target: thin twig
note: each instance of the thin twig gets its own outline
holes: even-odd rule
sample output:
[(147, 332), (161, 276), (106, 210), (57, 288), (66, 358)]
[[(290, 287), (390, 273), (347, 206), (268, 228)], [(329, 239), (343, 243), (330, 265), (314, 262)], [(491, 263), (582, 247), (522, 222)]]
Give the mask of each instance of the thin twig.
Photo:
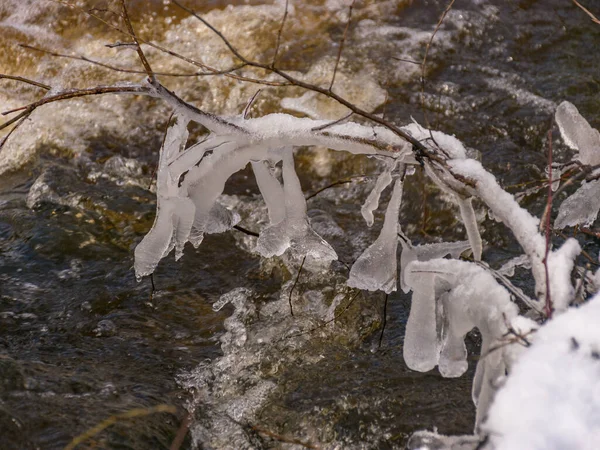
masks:
[(261, 93), (262, 89), (258, 89), (247, 104), (243, 112), (243, 118), (246, 119), (249, 113), (250, 109), (254, 103), (259, 94)]
[(4, 74), (0, 74), (0, 79), (9, 79), (26, 83), (46, 90), (51, 90), (51, 86), (42, 83), (37, 81), (18, 76), (13, 76)]
[(361, 175), (357, 175), (359, 176), (354, 176), (349, 178), (336, 181), (324, 187), (319, 189), (313, 193), (306, 196), (306, 201), (307, 201), (313, 198), (324, 191), (333, 187), (344, 184), (350, 183), (358, 179), (364, 179), (369, 178), (369, 176)]
[(389, 296), (386, 292), (384, 300), (383, 318), (383, 322), (381, 331), (379, 339), (378, 347), (381, 348), (384, 333), (386, 325), (387, 319), (387, 310), (388, 298)]
[(30, 112), (23, 115), (23, 114), (19, 115), (21, 116), (19, 120), (17, 121), (15, 126), (8, 132), (0, 142), (0, 152), (9, 138), (18, 128), (21, 125), (28, 119), (31, 113)]
[[(216, 69), (201, 62), (185, 56), (147, 40), (143, 39), (138, 36), (137, 40), (159, 51), (198, 67), (213, 73), (213, 75), (222, 75), (240, 81), (272, 86), (286, 86), (290, 84), (279, 82), (264, 80), (233, 74), (230, 69), (224, 71)], [(127, 30), (124, 30), (105, 20), (99, 16), (87, 11), (83, 8), (63, 0), (54, 0), (56, 2), (81, 11), (106, 25), (111, 28), (119, 32), (128, 36), (133, 37)]]
[(577, 0), (572, 0), (574, 4), (584, 11), (591, 19), (594, 23), (599, 24), (600, 24), (600, 20), (592, 13), (587, 9), (580, 4)]
[[(549, 265), (548, 256), (549, 256), (551, 241), (551, 235), (550, 214), (546, 214), (545, 247), (545, 256), (543, 262), (545, 271), (546, 291), (546, 295), (544, 312), (547, 319), (551, 319), (552, 315), (552, 304), (550, 288)], [(548, 183), (547, 206), (547, 210), (551, 209), (553, 197), (552, 184), (552, 128), (548, 132)]]
[(301, 272), (306, 259), (306, 254), (303, 258), (297, 274), (294, 282), (290, 290), (288, 302), (289, 302), (290, 312), (291, 316), (294, 316), (292, 302), (292, 296), (294, 289), (298, 283)]
[(282, 340), (301, 336), (307, 334), (312, 333), (324, 327), (333, 322), (343, 315), (350, 307), (361, 292), (359, 289), (344, 308), (343, 310), (332, 318), (333, 319), (328, 320), (317, 326), (308, 330), (304, 331), (288, 336), (284, 337)]
[[(250, 60), (243, 56), (221, 32), (200, 15), (180, 3), (176, 0), (173, 0), (173, 3), (199, 20), (208, 28), (216, 34), (232, 53), (236, 57), (241, 61), (252, 67), (260, 68), (278, 75), (289, 82), (292, 85), (303, 88), (307, 90), (319, 93), (334, 100), (349, 109), (356, 114), (381, 125), (412, 145), (418, 157), (427, 157), (431, 160), (436, 162), (444, 167), (447, 167), (445, 160), (437, 155), (417, 139), (412, 136), (398, 127), (376, 115), (363, 110), (351, 102), (329, 90), (303, 81), (296, 78), (284, 71), (269, 65)], [(465, 184), (470, 186), (474, 186), (474, 182), (464, 177), (457, 174), (452, 174), (456, 179)]]
[(408, 59), (391, 56), (390, 58), (398, 61), (411, 63), (417, 65), (422, 65), (422, 62), (420, 62)]
[(120, 0), (121, 5), (123, 12), (123, 17), (128, 30), (136, 45), (136, 50), (144, 68), (148, 76), (153, 84), (156, 80), (155, 75), (141, 47), (130, 20), (126, 5), (125, 0)]
[[(54, 57), (70, 59), (82, 61), (90, 64), (99, 66), (115, 72), (138, 74), (146, 74), (145, 70), (130, 69), (116, 66), (92, 59), (82, 55), (71, 55), (59, 53), (50, 50), (37, 47), (26, 44), (18, 44), (23, 48), (44, 53)], [(183, 78), (184, 77), (195, 77), (210, 76), (225, 75), (240, 69), (246, 66), (245, 64), (240, 64), (229, 69), (214, 72), (214, 71), (203, 72), (185, 73), (159, 72), (154, 72), (154, 74), (158, 76), (175, 77)], [(136, 44), (128, 44), (132, 46)]]
[(188, 412), (182, 421), (180, 426), (174, 439), (169, 448), (169, 450), (179, 450), (183, 443), (189, 429), (191, 422), (191, 416)]
[(257, 233), (242, 227), (239, 225), (234, 225), (233, 228), (239, 231), (251, 236), (257, 237), (261, 236)]
[(340, 123), (346, 120), (352, 116), (355, 113), (351, 112), (350, 113), (341, 118), (336, 120), (317, 127), (312, 128), (311, 131), (321, 131)]
[(149, 408), (137, 408), (118, 414), (111, 416), (105, 420), (76, 437), (66, 446), (64, 450), (73, 450), (80, 444), (84, 442), (121, 420), (123, 420), (141, 417), (157, 413), (169, 413), (174, 414), (178, 411), (174, 406), (168, 405), (159, 405)]
[(334, 84), (341, 56), (345, 42), (347, 37), (347, 33), (351, 22), (352, 13), (355, 1), (353, 0), (349, 7), (348, 18), (343, 35), (342, 39), (340, 43), (338, 52), (333, 72), (332, 77), (328, 91), (331, 92)]
[(428, 129), (432, 128), (431, 127), (427, 115), (425, 105), (425, 83), (426, 79), (425, 77), (427, 60), (430, 48), (437, 33), (440, 27), (446, 16), (453, 6), (455, 0), (450, 0), (450, 1), (446, 8), (440, 17), (436, 26), (429, 40), (426, 45), (425, 53), (421, 65), (421, 103), (423, 111), (425, 122)]
[(277, 441), (284, 443), (295, 444), (310, 449), (319, 449), (320, 447), (314, 445), (308, 442), (303, 441), (293, 438), (286, 437), (281, 435), (279, 435), (261, 427), (253, 425), (248, 425), (251, 429), (259, 433), (267, 436)]
[(37, 108), (48, 103), (63, 100), (80, 97), (110, 93), (136, 93), (143, 94), (147, 92), (147, 88), (140, 86), (100, 86), (91, 88), (67, 91), (51, 96), (42, 98), (40, 100), (24, 106), (7, 111), (2, 112), (2, 115), (7, 115), (19, 111), (23, 111), (23, 112), (0, 125), (0, 130), (1, 130), (16, 122), (32, 112)]
[(288, 14), (288, 8), (289, 0), (286, 0), (284, 13), (278, 33), (277, 37), (276, 46), (272, 62), (272, 67), (275, 67), (277, 59), (280, 46), (281, 39), (282, 33)]

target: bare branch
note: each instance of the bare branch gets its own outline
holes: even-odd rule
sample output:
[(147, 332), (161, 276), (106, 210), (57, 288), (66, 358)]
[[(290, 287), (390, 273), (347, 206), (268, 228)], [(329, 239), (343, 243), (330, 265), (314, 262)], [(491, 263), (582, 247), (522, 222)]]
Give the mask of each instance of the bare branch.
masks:
[(552, 128), (548, 132), (548, 184), (547, 205), (546, 209), (549, 213), (546, 215), (545, 234), (545, 256), (543, 261), (545, 273), (546, 285), (546, 293), (544, 312), (547, 319), (551, 319), (553, 310), (550, 287), (549, 266), (548, 256), (550, 251), (551, 241), (550, 209), (551, 209), (553, 197), (552, 186)]
[[(242, 76), (230, 73), (233, 69), (226, 70), (224, 71), (216, 69), (201, 62), (185, 56), (168, 49), (152, 42), (139, 37), (137, 37), (137, 41), (145, 44), (157, 50), (195, 66), (208, 71), (215, 75), (222, 75), (240, 81), (272, 86), (285, 86), (290, 85), (287, 83), (277, 82)], [(113, 29), (128, 36), (133, 37), (129, 32), (118, 27), (98, 16), (74, 4), (61, 0), (55, 0), (57, 2), (78, 10), (98, 20)]]
[[(401, 138), (409, 142), (413, 146), (418, 158), (426, 157), (436, 162), (442, 166), (447, 167), (445, 159), (439, 156), (432, 150), (403, 130), (382, 118), (374, 114), (368, 112), (360, 108), (351, 102), (327, 89), (303, 81), (296, 78), (284, 71), (272, 66), (247, 59), (243, 56), (221, 32), (198, 14), (192, 10), (180, 4), (177, 0), (173, 0), (173, 3), (199, 20), (217, 35), (236, 57), (249, 66), (260, 68), (278, 75), (286, 80), (292, 85), (324, 95), (336, 101), (349, 109), (356, 114), (383, 126), (388, 129)], [(473, 182), (463, 177), (457, 175), (453, 175), (456, 179), (470, 186), (474, 186)]]
[(348, 21), (347, 21), (343, 36), (340, 44), (332, 77), (331, 82), (329, 88), (330, 93), (334, 84), (339, 63), (343, 49), (347, 36), (347, 34), (351, 20), (352, 13), (355, 1), (353, 0), (349, 8), (348, 17)]
[(346, 120), (351, 117), (354, 113), (352, 112), (341, 118), (318, 127), (312, 128), (312, 131), (320, 131), (330, 127), (338, 124)]
[(256, 99), (262, 90), (263, 89), (258, 89), (252, 97), (246, 106), (243, 112), (243, 118), (246, 119), (249, 113), (250, 109), (254, 103)]
[(80, 97), (110, 93), (117, 93), (149, 94), (149, 90), (142, 86), (99, 86), (91, 88), (77, 90), (65, 91), (51, 96), (45, 97), (37, 101), (19, 108), (3, 112), (2, 115), (7, 115), (19, 111), (23, 111), (22, 113), (15, 117), (0, 125), (0, 130), (5, 128), (29, 114), (39, 107), (43, 105), (57, 101)]
[(272, 67), (275, 67), (277, 59), (280, 46), (281, 37), (282, 33), (288, 13), (289, 0), (286, 0), (284, 13), (278, 33), (277, 37), (276, 46), (274, 54), (272, 63)]
[(144, 68), (146, 72), (152, 83), (156, 83), (156, 78), (154, 73), (141, 47), (132, 25), (129, 16), (126, 5), (125, 0), (120, 0), (121, 5), (123, 12), (123, 16), (128, 30), (136, 45), (136, 50)]
[(425, 96), (425, 81), (426, 65), (429, 52), (434, 39), (446, 16), (453, 6), (455, 0), (450, 0), (450, 1), (446, 8), (440, 17), (436, 26), (426, 46), (425, 52), (421, 66), (421, 102), (424, 116), (427, 128), (431, 128), (429, 122), (426, 112), (424, 94)]
[[(146, 72), (141, 70), (125, 68), (111, 65), (80, 55), (70, 55), (59, 53), (49, 50), (25, 44), (19, 44), (21, 47), (32, 50), (41, 52), (49, 55), (55, 57), (79, 60), (111, 70), (118, 72), (138, 74), (145, 74)], [(216, 72), (211, 71), (207, 72), (184, 73), (154, 72), (155, 75), (171, 77), (193, 77), (208, 76), (225, 75), (229, 73), (240, 69), (246, 66), (246, 64), (241, 64), (229, 69)]]
[(27, 112), (19, 115), (16, 124), (7, 134), (0, 142), (0, 152), (5, 144), (8, 140), (11, 135), (15, 132), (17, 128), (25, 122), (31, 113), (32, 112)]
[(33, 80), (18, 76), (13, 76), (4, 74), (0, 74), (0, 79), (9, 79), (26, 83), (46, 90), (50, 90), (51, 86)]
[(289, 302), (290, 312), (291, 316), (294, 316), (293, 310), (292, 299), (292, 295), (295, 288), (299, 280), (301, 272), (303, 268), (306, 259), (306, 255), (305, 255), (301, 263), (294, 282), (290, 290), (288, 302)]
[(600, 24), (600, 20), (592, 13), (578, 2), (577, 0), (572, 0), (575, 5), (577, 6), (587, 14), (595, 24)]

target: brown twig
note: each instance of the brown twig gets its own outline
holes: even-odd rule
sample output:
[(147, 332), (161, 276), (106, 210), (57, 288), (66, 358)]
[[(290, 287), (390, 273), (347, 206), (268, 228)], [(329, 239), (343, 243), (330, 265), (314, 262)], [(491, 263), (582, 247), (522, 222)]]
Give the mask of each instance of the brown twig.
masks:
[(233, 228), (241, 232), (250, 236), (257, 237), (261, 236), (259, 234), (259, 233), (254, 232), (243, 227), (239, 225), (234, 225)]
[(168, 405), (158, 405), (150, 408), (138, 408), (127, 411), (123, 413), (113, 415), (76, 437), (66, 446), (64, 450), (73, 450), (80, 444), (86, 441), (107, 428), (122, 420), (130, 419), (149, 415), (157, 413), (169, 413), (174, 414), (178, 411), (174, 406)]
[(191, 416), (188, 412), (182, 421), (180, 426), (174, 439), (169, 448), (169, 450), (179, 450), (183, 443), (189, 429), (191, 422)]
[(91, 88), (67, 91), (51, 96), (46, 97), (27, 105), (7, 111), (2, 112), (2, 115), (7, 115), (19, 111), (23, 111), (18, 115), (0, 125), (0, 130), (5, 128), (27, 116), (37, 108), (48, 103), (74, 98), (110, 93), (138, 93), (142, 94), (147, 92), (146, 88), (139, 86), (99, 86)]
[(275, 67), (277, 59), (280, 46), (281, 38), (283, 30), (288, 14), (288, 12), (289, 0), (286, 0), (284, 13), (278, 33), (277, 37), (276, 46), (272, 62), (272, 67)]
[(450, 1), (446, 8), (440, 17), (436, 26), (429, 40), (426, 45), (425, 53), (421, 65), (421, 103), (426, 124), (427, 128), (431, 128), (429, 122), (426, 112), (425, 103), (425, 86), (426, 76), (425, 78), (427, 60), (430, 48), (437, 33), (446, 16), (453, 6), (455, 0), (450, 0)]
[[(144, 70), (130, 69), (112, 65), (80, 55), (71, 55), (59, 53), (49, 50), (25, 44), (18, 44), (22, 47), (27, 49), (41, 52), (54, 57), (78, 60), (117, 72), (136, 74), (143, 74), (147, 72)], [(241, 64), (228, 69), (214, 72), (214, 71), (203, 72), (185, 73), (159, 72), (154, 72), (154, 74), (158, 76), (175, 77), (193, 77), (210, 76), (225, 75), (240, 69), (246, 66), (245, 64)]]
[(19, 126), (23, 124), (31, 114), (29, 111), (28, 113), (19, 115), (20, 117), (16, 124), (7, 134), (0, 142), (0, 152), (8, 140), (11, 135), (17, 130)]
[(304, 264), (306, 259), (306, 255), (305, 255), (302, 260), (301, 264), (298, 271), (294, 282), (290, 290), (288, 302), (289, 302), (290, 312), (291, 316), (294, 316), (292, 302), (292, 295), (295, 288), (299, 280), (300, 275)]
[(583, 6), (576, 0), (572, 0), (575, 5), (577, 6), (587, 14), (595, 24), (600, 24), (600, 21), (596, 16)]
[(0, 74), (0, 79), (9, 79), (26, 83), (46, 90), (51, 90), (51, 86), (33, 80), (18, 76), (13, 76), (4, 74)]
[[(147, 40), (143, 39), (138, 36), (137, 38), (138, 42), (145, 44), (157, 50), (195, 66), (208, 71), (215, 75), (222, 75), (240, 81), (272, 86), (285, 86), (290, 85), (287, 83), (277, 82), (253, 78), (230, 73), (231, 70), (226, 70), (224, 71), (216, 69), (201, 62), (185, 56)], [(81, 7), (63, 0), (53, 0), (59, 3), (78, 10), (103, 23), (109, 27), (121, 33), (133, 38), (133, 36), (126, 30), (124, 30), (105, 20), (99, 16), (88, 11)]]
[(348, 18), (344, 31), (342, 39), (340, 43), (334, 68), (333, 72), (332, 77), (328, 91), (331, 92), (334, 84), (341, 56), (351, 21), (352, 13), (355, 1), (353, 0), (349, 7)]
[[(553, 310), (550, 287), (549, 266), (548, 258), (551, 244), (551, 233), (550, 216), (549, 212), (546, 216), (545, 245), (545, 254), (543, 262), (545, 271), (546, 293), (544, 312), (547, 319), (551, 319)], [(550, 212), (553, 198), (552, 183), (552, 128), (548, 132), (548, 185), (547, 204), (546, 209)]]
[(143, 66), (148, 76), (153, 84), (156, 80), (155, 75), (141, 47), (130, 20), (126, 5), (125, 0), (120, 0), (124, 20), (130, 35), (133, 39), (136, 45), (136, 50)]
[(250, 109), (254, 103), (259, 94), (261, 93), (262, 89), (258, 89), (249, 101), (244, 109), (243, 113), (242, 115), (244, 119), (247, 119), (247, 117), (250, 111)]
[(306, 201), (310, 200), (319, 194), (326, 190), (339, 185), (350, 183), (358, 179), (364, 180), (370, 176), (360, 175), (351, 177), (336, 181), (324, 187), (319, 189), (313, 193), (306, 196)]
[[(303, 81), (296, 78), (284, 71), (269, 65), (250, 60), (243, 56), (222, 33), (205, 19), (194, 11), (181, 4), (177, 0), (173, 0), (173, 3), (199, 20), (208, 28), (216, 34), (232, 53), (236, 57), (241, 61), (252, 67), (260, 68), (278, 75), (289, 82), (292, 85), (327, 96), (349, 109), (356, 114), (380, 125), (388, 129), (398, 136), (412, 145), (417, 153), (417, 156), (426, 157), (439, 163), (445, 166), (445, 160), (436, 155), (434, 152), (412, 136), (398, 127), (376, 115), (363, 110), (351, 102), (329, 90)], [(455, 178), (468, 185), (474, 185), (474, 183), (462, 177), (455, 175)]]
[(310, 449), (317, 449), (321, 448), (315, 445), (308, 442), (302, 441), (298, 439), (283, 436), (272, 432), (268, 430), (258, 426), (254, 425), (248, 425), (251, 429), (259, 433), (267, 436), (277, 441), (284, 443), (295, 444)]
[(327, 123), (327, 124), (312, 128), (311, 131), (321, 131), (340, 123), (346, 120), (352, 116), (355, 113), (351, 112), (350, 113), (337, 120)]

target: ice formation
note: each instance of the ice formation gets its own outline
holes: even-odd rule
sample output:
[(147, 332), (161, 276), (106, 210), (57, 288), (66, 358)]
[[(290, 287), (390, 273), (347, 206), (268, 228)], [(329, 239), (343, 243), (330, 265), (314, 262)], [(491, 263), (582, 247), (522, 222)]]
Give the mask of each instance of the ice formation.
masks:
[[(563, 140), (569, 147), (577, 152), (575, 157), (584, 165), (595, 166), (600, 164), (600, 132), (593, 128), (589, 124), (579, 113), (574, 105), (566, 101), (558, 106), (555, 116)], [(596, 219), (600, 210), (600, 183), (597, 179), (582, 184), (576, 192), (560, 204), (559, 212), (554, 224), (555, 228), (561, 229), (566, 227), (579, 225), (590, 226)]]
[(578, 152), (577, 157), (582, 164), (594, 166), (600, 164), (600, 132), (590, 126), (588, 122), (580, 115), (576, 107), (571, 103), (564, 101), (557, 107), (555, 115), (555, 119), (561, 134), (565, 142), (569, 147)]
[[(472, 391), (473, 401), (477, 405), (476, 430), (481, 425), (502, 382), (524, 350), (522, 335), (530, 335), (539, 326), (532, 320), (521, 316), (512, 296), (519, 298), (539, 316), (543, 314), (547, 293), (551, 294), (553, 311), (557, 316), (568, 309), (576, 294), (570, 275), (581, 249), (577, 240), (568, 239), (560, 248), (547, 251), (545, 238), (539, 231), (539, 220), (519, 205), (513, 196), (502, 189), (495, 178), (477, 161), (468, 157), (466, 149), (456, 138), (412, 124), (403, 129), (421, 142), (445, 164), (424, 163), (425, 173), (457, 205), (469, 241), (414, 246), (402, 232), (399, 221), (404, 179), (410, 166), (420, 164), (409, 145), (385, 128), (301, 118), (278, 114), (251, 119), (240, 117), (224, 119), (192, 107), (160, 85), (147, 87), (149, 95), (163, 99), (175, 109), (176, 122), (169, 128), (160, 156), (157, 186), (157, 217), (152, 229), (135, 250), (137, 277), (152, 273), (159, 261), (174, 248), (178, 259), (187, 240), (197, 247), (205, 234), (225, 231), (235, 224), (239, 216), (219, 203), (227, 178), (250, 163), (268, 212), (269, 224), (260, 232), (254, 251), (264, 257), (277, 257), (289, 252), (293, 260), (306, 259), (326, 266), (337, 257), (336, 250), (311, 228), (306, 202), (294, 165), (294, 147), (315, 145), (360, 154), (384, 156), (387, 164), (360, 210), (368, 226), (372, 226), (382, 191), (394, 181), (393, 190), (379, 237), (367, 248), (351, 267), (347, 285), (359, 289), (389, 293), (397, 289), (398, 281), (405, 292), (412, 291), (412, 304), (402, 353), (409, 368), (426, 372), (437, 366), (443, 377), (459, 377), (468, 369), (465, 335), (475, 327), (482, 335), (481, 358), (478, 362)], [(480, 199), (514, 234), (525, 253), (498, 270), (494, 270), (481, 261), (483, 247), (472, 198)], [(586, 203), (597, 189), (597, 181), (590, 181), (562, 205), (557, 222), (566, 224), (581, 223), (583, 211), (587, 214), (585, 224), (593, 221), (598, 211)], [(594, 163), (591, 141), (574, 137), (585, 124), (563, 104), (557, 113), (561, 131), (570, 145), (578, 147), (581, 162)], [(508, 280), (517, 265), (531, 269), (535, 283), (535, 298), (530, 298)], [(207, 138), (187, 148), (187, 124), (192, 119), (211, 130)], [(472, 250), (474, 262), (456, 260), (468, 247)], [(231, 343), (242, 346), (247, 336), (239, 334)], [(401, 243), (400, 271), (398, 267), (398, 238)], [(215, 307), (222, 307), (226, 298)]]
[(367, 248), (354, 264), (351, 269), (348, 281), (349, 286), (372, 291), (381, 290), (387, 293), (397, 290), (397, 247), (399, 226), (398, 219), (402, 199), (403, 185), (403, 178), (396, 178), (393, 191), (385, 216), (384, 224), (379, 236), (373, 244)]
[(467, 351), (464, 341), (466, 334), (474, 328), (478, 329), (482, 336), (482, 357), (478, 363), (473, 386), (473, 399), (477, 407), (477, 423), (483, 417), (493, 397), (495, 381), (505, 373), (506, 366), (501, 353), (493, 351), (493, 347), (503, 342), (510, 323), (518, 314), (518, 308), (512, 301), (508, 292), (485, 270), (471, 263), (455, 260), (433, 259), (425, 262), (413, 261), (406, 268), (405, 282), (413, 291), (411, 310), (407, 324), (403, 354), (408, 367), (420, 371), (428, 371), (438, 365), (441, 374), (446, 377), (459, 377), (467, 370)]
[(597, 448), (600, 441), (600, 379), (599, 375), (600, 361), (600, 297), (597, 296), (579, 308), (571, 308), (564, 314), (554, 319), (542, 327), (530, 338), (532, 345), (523, 351), (512, 369), (503, 388), (498, 392), (482, 429), (488, 435), (489, 445), (483, 448), (498, 450), (510, 450), (518, 448), (526, 448), (530, 450), (548, 450), (571, 449), (591, 450)]

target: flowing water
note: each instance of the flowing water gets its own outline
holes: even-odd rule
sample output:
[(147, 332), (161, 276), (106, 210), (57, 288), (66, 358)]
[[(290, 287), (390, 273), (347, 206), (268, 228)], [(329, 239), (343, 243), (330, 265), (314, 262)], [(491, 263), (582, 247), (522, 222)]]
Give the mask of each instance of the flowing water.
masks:
[[(176, 411), (121, 419), (77, 448), (168, 449), (184, 421), (185, 407), (197, 406), (183, 448), (285, 448), (402, 448), (411, 432), (426, 428), (452, 434), (472, 433), (474, 410), (470, 397), (470, 372), (458, 379), (443, 379), (436, 370), (425, 374), (408, 371), (401, 358), (402, 340), (411, 298), (392, 294), (387, 305), (387, 325), (379, 348), (383, 302), (382, 295), (352, 295), (343, 284), (348, 269), (337, 263), (328, 274), (300, 276), (294, 288), (295, 271), (284, 261), (262, 261), (246, 250), (254, 238), (237, 231), (207, 237), (197, 252), (188, 247), (181, 261), (163, 260), (154, 276), (155, 292), (150, 280), (134, 281), (132, 250), (152, 224), (155, 207), (152, 176), (169, 111), (155, 100), (107, 95), (52, 104), (40, 109), (9, 139), (0, 159), (0, 247), (0, 436), (2, 449), (62, 449), (75, 437), (112, 415), (162, 404), (175, 406)], [(600, 125), (597, 45), (600, 28), (570, 2), (559, 0), (456, 0), (431, 46), (423, 92), (418, 64), (446, 1), (357, 1), (335, 84), (336, 91), (402, 125), (413, 119), (454, 135), (479, 152), (484, 165), (514, 194), (543, 185), (546, 135), (555, 106), (564, 99), (572, 101), (595, 128)], [(95, 18), (56, 2), (4, 0), (0, 1), (0, 72), (35, 79), (56, 89), (141, 80), (144, 74), (119, 73), (79, 60), (62, 58), (19, 46), (23, 44), (139, 70), (134, 51), (104, 46), (127, 38)], [(278, 65), (324, 85), (330, 78), (349, 12), (344, 0), (292, 2), (281, 38)], [(235, 62), (222, 43), (201, 24), (168, 1), (130, 1), (134, 25), (144, 38), (224, 70)], [(334, 246), (342, 261), (351, 263), (376, 236), (383, 216), (379, 212), (374, 229), (366, 228), (358, 211), (374, 180), (361, 178), (325, 190), (307, 202), (314, 227)], [(270, 62), (285, 2), (188, 1), (184, 4), (203, 14), (249, 56)], [(404, 230), (418, 243), (465, 238), (451, 208), (418, 172), (406, 188), (402, 216)], [(258, 86), (226, 78), (163, 77), (164, 84), (210, 112), (239, 115)], [(302, 183), (307, 194), (349, 176), (377, 174), (377, 162), (318, 149), (301, 149), (296, 156)], [(346, 114), (342, 107), (297, 89), (264, 88), (250, 112), (253, 116), (281, 110), (336, 119)], [(224, 202), (240, 211), (243, 226), (258, 232), (265, 214), (251, 172), (245, 169), (229, 181)], [(497, 264), (520, 253), (509, 233), (481, 212), (487, 260)], [(0, 80), (0, 104), (3, 112), (41, 98), (44, 90), (10, 80)], [(148, 48), (148, 55), (156, 71), (190, 73), (199, 69)], [(77, 2), (110, 24), (114, 23), (119, 2)], [(542, 191), (521, 198), (525, 205), (538, 215), (546, 199)], [(556, 142), (555, 159), (566, 160), (570, 154)], [(216, 311), (212, 305), (228, 292), (229, 304)], [(281, 344), (286, 329), (298, 329), (299, 335)], [(469, 348), (476, 353), (478, 335), (469, 335)], [(596, 258), (597, 242), (583, 242)], [(296, 315), (288, 314), (293, 289)], [(336, 318), (332, 326), (319, 326), (328, 318)], [(516, 280), (527, 288), (529, 279)]]

